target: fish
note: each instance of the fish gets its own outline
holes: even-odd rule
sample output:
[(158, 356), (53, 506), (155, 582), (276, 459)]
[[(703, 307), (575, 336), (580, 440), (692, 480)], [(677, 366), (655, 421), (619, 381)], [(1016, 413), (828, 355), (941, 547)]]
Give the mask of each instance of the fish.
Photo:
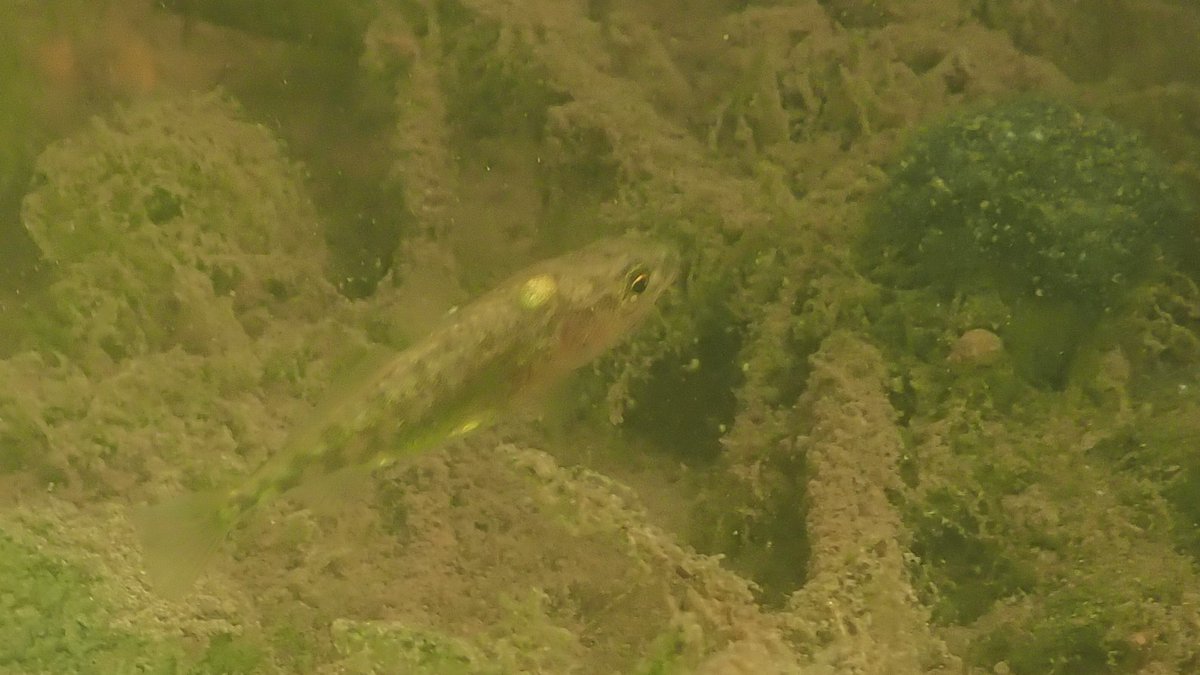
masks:
[(429, 450), (492, 424), (517, 407), (538, 400), (573, 371), (593, 361), (627, 336), (651, 311), (676, 278), (680, 263), (676, 249), (639, 235), (604, 239), (575, 251), (532, 265), (447, 316), (443, 324), (403, 351), (388, 353), (349, 385), (334, 390), (260, 467), (240, 482), (218, 489), (186, 494), (159, 503), (135, 507), (130, 517), (141, 545), (143, 564), (150, 587), (164, 597), (177, 598), (188, 592), (230, 533), (251, 515), (279, 497), (342, 472), (361, 472), (354, 480), (369, 480), (370, 471)]

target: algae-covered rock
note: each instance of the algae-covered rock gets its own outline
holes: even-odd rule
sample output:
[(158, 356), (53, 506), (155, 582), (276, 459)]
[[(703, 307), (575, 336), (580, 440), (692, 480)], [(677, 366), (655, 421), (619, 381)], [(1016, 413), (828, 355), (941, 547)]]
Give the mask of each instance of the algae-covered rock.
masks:
[(93, 595), (92, 579), (82, 570), (68, 562), (55, 559), (0, 529), (0, 673), (68, 673), (89, 672), (81, 666), (86, 663), (91, 672), (127, 673), (132, 672), (175, 672), (181, 653), (173, 647), (114, 625), (112, 611)]
[(1110, 307), (1137, 281), (1153, 270), (1163, 251), (1183, 251), (1194, 245), (1197, 232), (1188, 232), (1188, 203), (1163, 164), (1139, 138), (1101, 115), (1079, 111), (1064, 104), (1020, 99), (983, 110), (954, 115), (916, 135), (893, 169), (890, 183), (874, 215), (874, 230), (869, 242), (881, 276), (903, 285), (931, 285), (955, 289), (987, 285), (1013, 295), (1047, 297), (1099, 308)]
[(310, 246), (320, 239), (311, 203), (303, 191), (301, 170), (285, 158), (279, 141), (265, 127), (243, 120), (239, 107), (218, 93), (200, 96), (152, 101), (117, 110), (111, 119), (97, 118), (85, 132), (52, 145), (38, 158), (34, 187), (23, 203), (23, 223), (46, 257), (61, 264), (82, 260), (102, 250), (118, 250), (133, 256), (169, 253), (183, 261), (214, 265), (218, 256), (236, 252), (262, 254), (283, 252), (317, 254)]
[(98, 118), (84, 132), (50, 145), (38, 159), (33, 188), (23, 202), (22, 222), (46, 260), (54, 264), (55, 277), (41, 302), (32, 303), (32, 340), (40, 348), (61, 351), (90, 362), (106, 357), (115, 360), (177, 346), (201, 354), (241, 343), (261, 329), (264, 314), (280, 315), (286, 305), (311, 314), (314, 299), (328, 295), (321, 273), (324, 250), (314, 207), (304, 192), (302, 170), (286, 158), (278, 140), (263, 126), (243, 120), (239, 107), (218, 93), (207, 95), (149, 101), (116, 111), (110, 119)]
[(929, 295), (966, 297), (994, 296), (1006, 306), (1002, 316), (994, 317), (1017, 372), (1027, 381), (1049, 388), (1065, 387), (1074, 358), (1095, 335), (1101, 319), (1130, 303), (1131, 291), (1144, 282), (1167, 277), (1178, 264), (1185, 270), (1198, 237), (1188, 197), (1155, 153), (1137, 136), (1102, 116), (1043, 100), (1020, 99), (988, 108), (953, 115), (919, 133), (896, 162), (886, 188), (873, 210), (862, 261), (869, 274), (892, 288), (917, 289), (931, 307), (940, 301)]
[(398, 622), (356, 621), (339, 618), (333, 622), (330, 631), (335, 650), (343, 657), (338, 666), (340, 672), (355, 673), (398, 672), (435, 675), (466, 674), (483, 672), (482, 659), (473, 647), (463, 641), (431, 632), (418, 630)]

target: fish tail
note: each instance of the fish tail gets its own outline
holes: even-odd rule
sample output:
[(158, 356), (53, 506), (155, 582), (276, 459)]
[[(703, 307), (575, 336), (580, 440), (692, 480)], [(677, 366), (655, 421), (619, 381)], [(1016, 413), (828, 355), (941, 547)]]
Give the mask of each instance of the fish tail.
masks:
[(222, 493), (213, 491), (187, 494), (153, 505), (139, 507), (130, 515), (142, 547), (144, 564), (150, 585), (162, 596), (177, 599), (188, 591), (218, 550), (233, 524), (226, 515)]

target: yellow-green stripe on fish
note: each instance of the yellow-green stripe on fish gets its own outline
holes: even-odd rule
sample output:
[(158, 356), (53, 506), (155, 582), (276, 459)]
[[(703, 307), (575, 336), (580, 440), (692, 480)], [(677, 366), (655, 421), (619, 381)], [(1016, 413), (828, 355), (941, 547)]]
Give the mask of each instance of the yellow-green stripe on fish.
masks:
[(677, 253), (662, 244), (634, 237), (603, 240), (580, 250), (532, 266), (450, 315), (446, 323), (410, 348), (385, 360), (347, 391), (339, 391), (258, 470), (241, 483), (224, 490), (187, 495), (152, 506), (138, 508), (133, 515), (151, 584), (165, 595), (177, 595), (187, 590), (232, 528), (255, 509), (294, 488), (345, 468), (382, 466), (488, 424), (518, 401), (535, 399), (540, 392), (607, 350), (644, 318), (678, 274)]

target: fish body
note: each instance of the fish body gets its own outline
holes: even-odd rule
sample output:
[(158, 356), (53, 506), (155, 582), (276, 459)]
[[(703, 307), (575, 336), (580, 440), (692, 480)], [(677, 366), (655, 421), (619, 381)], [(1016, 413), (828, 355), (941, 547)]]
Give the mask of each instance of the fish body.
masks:
[(229, 531), (249, 514), (285, 492), (351, 467), (374, 468), (423, 451), (487, 425), (519, 402), (535, 399), (548, 387), (607, 350), (644, 318), (677, 275), (678, 258), (670, 247), (639, 238), (608, 239), (530, 267), (448, 316), (446, 323), (409, 348), (382, 361), (349, 388), (341, 391), (291, 435), (275, 455), (243, 482), (225, 490), (188, 495), (136, 511), (133, 519), (141, 540), (147, 572), (152, 584), (167, 596), (185, 592)]

